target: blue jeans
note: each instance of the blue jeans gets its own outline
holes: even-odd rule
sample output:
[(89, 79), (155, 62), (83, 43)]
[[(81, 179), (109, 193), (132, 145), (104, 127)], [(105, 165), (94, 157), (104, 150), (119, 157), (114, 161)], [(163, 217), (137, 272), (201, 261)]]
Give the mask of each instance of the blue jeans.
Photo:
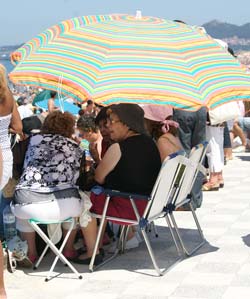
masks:
[[(180, 126), (179, 129), (179, 137), (181, 142), (184, 149), (188, 155), (193, 147), (202, 142), (206, 141), (206, 125), (207, 115), (206, 108), (202, 106), (202, 108), (195, 112), (191, 112), (183, 110), (174, 109), (173, 119), (178, 122)], [(202, 191), (202, 187), (204, 176), (202, 173), (198, 173), (197, 177), (193, 186), (191, 193), (192, 201), (194, 208), (200, 207), (202, 203), (203, 197)]]
[(239, 125), (243, 131), (249, 133), (250, 131), (250, 117), (238, 117), (238, 121)]
[(224, 128), (224, 142), (223, 146), (224, 150), (226, 148), (232, 148), (231, 142), (230, 135), (227, 123), (226, 124)]

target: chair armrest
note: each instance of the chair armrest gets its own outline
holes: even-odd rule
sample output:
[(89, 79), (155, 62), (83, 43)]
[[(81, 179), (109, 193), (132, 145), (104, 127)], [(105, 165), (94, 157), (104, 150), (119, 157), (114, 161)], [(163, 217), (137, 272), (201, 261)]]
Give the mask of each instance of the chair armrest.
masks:
[(149, 200), (151, 199), (150, 196), (139, 194), (124, 192), (123, 192), (116, 190), (108, 189), (104, 189), (103, 193), (110, 196), (110, 197), (114, 196), (118, 196), (126, 198), (140, 199)]

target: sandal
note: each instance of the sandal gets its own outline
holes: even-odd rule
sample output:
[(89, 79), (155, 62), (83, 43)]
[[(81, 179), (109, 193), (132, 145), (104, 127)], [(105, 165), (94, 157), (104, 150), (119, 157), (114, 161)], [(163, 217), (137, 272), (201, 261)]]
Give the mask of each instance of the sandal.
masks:
[(17, 261), (16, 260), (13, 256), (11, 251), (7, 248), (3, 249), (6, 251), (7, 255), (7, 269), (10, 273), (14, 273), (16, 269), (17, 265)]
[(222, 179), (223, 180), (219, 180), (219, 188), (223, 188), (224, 186), (224, 180)]
[(174, 210), (177, 211), (190, 211), (192, 210), (188, 207), (183, 206), (179, 206), (179, 207)]
[[(77, 264), (82, 264), (86, 265), (90, 264), (91, 258), (93, 257), (84, 258), (86, 259), (81, 259), (78, 257), (73, 260), (72, 261)], [(103, 261), (103, 256), (101, 254), (97, 254), (95, 258), (94, 265), (96, 266), (102, 263)]]
[(29, 260), (34, 264), (37, 260), (38, 258), (38, 256), (34, 255), (28, 255)]
[(77, 257), (81, 254), (76, 250), (63, 250), (63, 252), (62, 252), (65, 257), (66, 258), (70, 261), (73, 261), (74, 259), (79, 258)]
[(218, 191), (220, 187), (219, 183), (215, 182), (217, 183), (214, 183), (208, 182), (202, 186), (202, 191)]
[(25, 268), (32, 268), (33, 266), (33, 262), (28, 258), (30, 257), (25, 257), (25, 258), (19, 261), (17, 261), (17, 265), (20, 267)]

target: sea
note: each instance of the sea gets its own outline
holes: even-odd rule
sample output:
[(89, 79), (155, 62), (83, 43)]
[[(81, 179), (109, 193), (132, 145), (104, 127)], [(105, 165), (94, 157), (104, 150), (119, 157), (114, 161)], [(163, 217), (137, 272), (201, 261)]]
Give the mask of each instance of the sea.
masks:
[(11, 72), (14, 68), (14, 67), (10, 61), (11, 60), (1, 59), (0, 58), (0, 63), (5, 66), (5, 67), (7, 71), (7, 73)]
[[(79, 110), (79, 107), (76, 106), (71, 103), (66, 99), (64, 99), (63, 103), (59, 102), (59, 101), (57, 98), (55, 104), (59, 107), (63, 106), (61, 107), (66, 111), (68, 111), (75, 115), (77, 115)], [(0, 64), (4, 65), (7, 71), (7, 73), (10, 73), (14, 68), (14, 67), (10, 61), (11, 60), (4, 59), (0, 59)], [(45, 100), (36, 105), (44, 109), (47, 109), (47, 101)], [(18, 91), (23, 92), (24, 89), (23, 88), (25, 87), (19, 86), (18, 87)], [(11, 81), (9, 81), (8, 84), (11, 89), (14, 88), (14, 87)], [(15, 89), (17, 89), (17, 86), (15, 86)]]

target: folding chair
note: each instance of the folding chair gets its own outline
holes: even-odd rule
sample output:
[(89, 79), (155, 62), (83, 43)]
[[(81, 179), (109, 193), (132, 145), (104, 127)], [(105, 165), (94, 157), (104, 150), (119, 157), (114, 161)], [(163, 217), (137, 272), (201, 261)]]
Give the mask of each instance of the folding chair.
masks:
[[(185, 160), (186, 160), (184, 151), (180, 151), (168, 156), (163, 163), (150, 197), (142, 195), (126, 193), (112, 190), (105, 190), (106, 200), (102, 215), (92, 213), (93, 217), (101, 218), (100, 224), (94, 250), (91, 261), (89, 265), (89, 270), (94, 271), (94, 262), (105, 220), (111, 221), (118, 221), (123, 223), (118, 246), (116, 253), (101, 264), (95, 267), (95, 269), (105, 264), (117, 256), (120, 251), (123, 253), (126, 241), (126, 227), (133, 225), (139, 225), (139, 227), (145, 242), (154, 267), (158, 275), (163, 275), (165, 271), (160, 269), (158, 265), (152, 248), (146, 232), (147, 225), (160, 217), (164, 216), (165, 212), (163, 210), (167, 203), (169, 198), (173, 197), (176, 191), (175, 184), (177, 177), (182, 176), (181, 168)], [(136, 217), (134, 220), (114, 217), (107, 215), (107, 211), (110, 200), (114, 196), (121, 196), (129, 199)], [(142, 216), (140, 216), (136, 206), (135, 201), (140, 199), (149, 200)], [(178, 245), (175, 241), (175, 245), (179, 251)], [(170, 227), (171, 234), (173, 234), (172, 228)], [(170, 225), (168, 218), (167, 220)], [(174, 235), (173, 238), (175, 240)]]
[[(205, 142), (198, 145), (193, 148), (190, 154), (189, 159), (184, 171), (181, 179), (179, 188), (174, 197), (170, 199), (165, 209), (166, 213), (166, 217), (171, 220), (175, 231), (175, 235), (172, 235), (175, 242), (180, 243), (183, 253), (190, 256), (202, 246), (204, 245), (205, 241), (198, 219), (192, 204), (191, 199), (190, 193), (197, 176), (200, 171), (205, 174), (206, 170), (202, 164), (206, 151), (208, 143)], [(185, 204), (189, 206), (197, 228), (199, 236), (201, 241), (191, 250), (189, 251), (185, 245), (184, 240), (181, 235), (178, 227), (173, 213), (176, 209)], [(177, 241), (175, 236), (177, 236)]]
[[(46, 253), (49, 248), (51, 249), (56, 256), (45, 279), (46, 282), (52, 278), (52, 273), (55, 267), (58, 260), (59, 259), (66, 265), (76, 274), (79, 279), (82, 279), (82, 277), (72, 264), (68, 260), (62, 253), (64, 247), (74, 227), (75, 223), (75, 214), (78, 208), (80, 212), (80, 204), (78, 199), (74, 199), (70, 198), (72, 206), (72, 210), (71, 213), (66, 211), (67, 214), (71, 214), (72, 212), (72, 217), (63, 218), (59, 216), (60, 214), (60, 209), (55, 201), (34, 203), (28, 204), (17, 204), (11, 203), (11, 208), (14, 215), (19, 218), (28, 220), (28, 221), (33, 228), (44, 241), (46, 245), (43, 251), (35, 265), (33, 270), (37, 269)], [(65, 222), (69, 222), (70, 226), (68, 231), (59, 249), (55, 246), (54, 241), (59, 229), (61, 229), (61, 224)], [(56, 224), (55, 229), (51, 237), (47, 236), (39, 226), (39, 224)], [(49, 208), (52, 211), (48, 212)]]
[[(36, 270), (40, 264), (47, 251), (49, 248), (53, 251), (56, 256), (49, 271), (45, 280), (47, 282), (52, 278), (52, 274), (58, 260), (59, 259), (67, 266), (77, 275), (79, 279), (82, 279), (82, 275), (80, 275), (78, 271), (75, 268), (67, 259), (62, 253), (64, 247), (71, 233), (75, 223), (75, 219), (73, 217), (69, 217), (69, 218), (59, 221), (53, 222), (55, 221), (44, 221), (36, 219), (29, 219), (29, 222), (34, 229), (38, 234), (44, 241), (46, 244), (46, 246), (43, 251), (35, 265), (33, 269)], [(60, 227), (63, 222), (68, 222), (70, 223), (70, 227), (59, 249), (57, 248), (53, 242), (53, 240), (57, 233), (59, 229), (62, 229)], [(47, 236), (39, 226), (39, 224), (56, 224), (56, 228), (55, 228), (54, 232), (50, 238)]]

